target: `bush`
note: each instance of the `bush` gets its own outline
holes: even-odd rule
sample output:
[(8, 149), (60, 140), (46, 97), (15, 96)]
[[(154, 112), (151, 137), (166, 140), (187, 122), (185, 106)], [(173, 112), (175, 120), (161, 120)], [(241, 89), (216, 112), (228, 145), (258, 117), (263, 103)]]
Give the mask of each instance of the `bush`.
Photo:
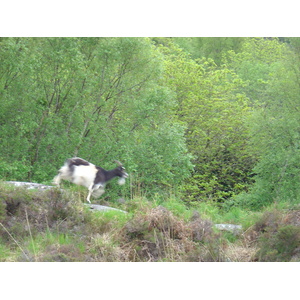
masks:
[(292, 225), (288, 225), (279, 228), (275, 234), (268, 232), (262, 235), (259, 242), (260, 246), (260, 249), (257, 254), (258, 261), (268, 262), (266, 261), (285, 262), (295, 260), (300, 261), (300, 256), (296, 257), (297, 253), (299, 253), (300, 247), (300, 228)]
[(279, 262), (300, 261), (300, 242), (299, 211), (292, 211), (285, 214), (277, 210), (267, 211), (257, 223), (255, 224), (254, 229), (259, 234), (257, 238), (259, 249), (256, 254), (256, 259), (263, 262), (272, 261)]
[(34, 235), (49, 229), (58, 229), (62, 231), (67, 230), (67, 223), (72, 223), (74, 228), (74, 224), (81, 224), (83, 217), (83, 208), (74, 195), (55, 189), (46, 190), (46, 191), (31, 190), (21, 187), (11, 187), (4, 185), (0, 187), (0, 213), (2, 221), (0, 232), (5, 239), (10, 239), (8, 232), (13, 235), (20, 236), (24, 238), (30, 234)]
[(126, 224), (123, 229), (123, 239), (129, 254), (130, 260), (137, 261), (222, 261), (219, 241), (218, 236), (212, 231), (212, 223), (208, 220), (201, 219), (199, 212), (195, 212), (189, 221), (184, 221), (163, 206), (159, 206), (137, 214), (130, 220)]

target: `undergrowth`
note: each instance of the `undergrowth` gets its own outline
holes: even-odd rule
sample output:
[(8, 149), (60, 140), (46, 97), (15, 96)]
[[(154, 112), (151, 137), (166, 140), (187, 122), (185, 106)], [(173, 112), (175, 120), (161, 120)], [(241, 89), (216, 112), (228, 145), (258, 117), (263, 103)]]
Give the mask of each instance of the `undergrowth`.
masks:
[[(189, 203), (188, 207), (176, 194), (163, 195), (157, 194), (148, 199), (140, 194), (129, 200), (111, 202), (101, 200), (101, 204), (110, 205), (127, 212), (115, 211), (91, 211), (84, 203), (84, 196), (81, 190), (67, 189), (63, 191), (56, 188), (44, 191), (30, 190), (0, 184), (0, 261), (30, 261), (37, 262), (54, 261), (65, 262), (69, 261), (102, 262), (131, 262), (158, 261), (187, 262), (191, 261), (206, 262), (251, 261), (300, 261), (299, 208), (287, 209), (279, 208), (274, 205), (260, 212), (253, 212), (234, 207), (229, 210), (223, 210), (211, 202)], [(242, 231), (238, 234), (220, 231), (213, 226), (218, 223), (242, 224)]]

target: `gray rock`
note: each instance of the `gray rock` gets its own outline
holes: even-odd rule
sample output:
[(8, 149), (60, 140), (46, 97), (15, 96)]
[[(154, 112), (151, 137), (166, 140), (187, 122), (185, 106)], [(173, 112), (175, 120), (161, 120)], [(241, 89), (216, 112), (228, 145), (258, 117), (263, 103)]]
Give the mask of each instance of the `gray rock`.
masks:
[[(9, 181), (4, 182), (10, 184), (11, 184), (17, 187), (25, 187), (28, 189), (33, 189), (44, 190), (54, 188), (56, 188), (56, 186), (50, 186), (42, 184), (27, 182)], [(114, 208), (100, 205), (92, 204), (85, 203), (84, 205), (89, 206), (91, 210), (98, 211), (105, 211), (112, 210), (119, 211), (124, 213), (128, 213), (125, 211)]]
[(242, 227), (241, 225), (227, 224), (215, 224), (214, 227), (220, 230), (224, 231), (228, 231), (234, 234), (240, 234), (241, 230), (242, 232)]
[(121, 212), (126, 213), (128, 212), (114, 208), (106, 206), (99, 205), (95, 204), (91, 204), (85, 203), (84, 205), (88, 206), (91, 210), (100, 211), (107, 211), (112, 210)]
[(10, 181), (6, 181), (6, 183), (11, 184), (18, 187), (26, 187), (28, 189), (41, 189), (43, 190), (48, 189), (55, 188), (55, 186), (50, 186), (42, 184), (27, 182)]

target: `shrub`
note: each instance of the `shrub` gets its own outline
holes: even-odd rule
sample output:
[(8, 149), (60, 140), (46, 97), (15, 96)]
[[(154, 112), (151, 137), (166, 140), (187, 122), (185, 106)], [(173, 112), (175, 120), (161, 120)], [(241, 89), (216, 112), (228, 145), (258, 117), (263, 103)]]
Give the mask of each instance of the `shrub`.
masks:
[(300, 228), (292, 225), (288, 225), (286, 226), (280, 227), (276, 233), (267, 232), (261, 236), (259, 241), (260, 249), (256, 255), (259, 261), (267, 261), (286, 262), (290, 261), (294, 259), (300, 261), (300, 257), (296, 258), (292, 258), (299, 252), (300, 248)]
[(63, 231), (68, 229), (67, 223), (72, 223), (73, 227), (77, 224), (81, 224), (83, 219), (83, 208), (74, 195), (63, 192), (57, 189), (52, 189), (44, 191), (32, 190), (16, 187), (12, 188), (4, 187), (0, 187), (0, 197), (2, 201), (0, 201), (0, 213), (3, 226), (1, 226), (0, 231), (3, 237), (9, 240), (10, 238), (8, 232), (14, 236), (19, 236), (24, 238), (30, 234), (34, 235), (52, 228), (57, 229)]
[(259, 249), (256, 254), (256, 259), (259, 261), (274, 261), (278, 262), (281, 261), (286, 262), (295, 260), (300, 262), (300, 257), (299, 253), (300, 249), (300, 242), (299, 211), (292, 211), (284, 214), (277, 210), (265, 212), (261, 219), (255, 224), (254, 229), (258, 234), (257, 238)]
[(117, 239), (118, 233), (114, 232), (108, 232), (110, 233), (98, 234), (94, 234), (90, 239), (87, 244), (87, 251), (88, 255), (87, 260), (90, 261), (98, 261), (109, 262), (120, 261), (118, 262), (125, 261), (129, 261), (126, 251), (118, 244)]
[(189, 221), (185, 221), (175, 215), (163, 206), (158, 206), (147, 211), (138, 213), (130, 220), (126, 223), (123, 229), (123, 240), (129, 254), (130, 260), (139, 261), (220, 261), (218, 238), (212, 229), (212, 223), (208, 220), (204, 220), (200, 217), (199, 213), (195, 212)]

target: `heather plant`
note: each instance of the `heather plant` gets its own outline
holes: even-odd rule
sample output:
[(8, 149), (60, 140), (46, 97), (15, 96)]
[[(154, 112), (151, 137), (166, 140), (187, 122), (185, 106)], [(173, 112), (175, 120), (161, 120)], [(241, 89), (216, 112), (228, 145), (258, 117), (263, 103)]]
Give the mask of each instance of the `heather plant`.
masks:
[(1, 238), (0, 241), (0, 261), (8, 261), (13, 258), (12, 251), (11, 251), (12, 249), (5, 244)]
[(256, 223), (254, 227), (254, 231), (258, 232), (258, 245), (259, 249), (256, 254), (256, 259), (259, 261), (300, 261), (299, 251), (300, 249), (300, 238), (299, 215), (299, 211), (295, 210), (284, 214), (278, 210), (266, 211), (260, 219)]
[(197, 213), (192, 216), (191, 220), (187, 221), (176, 216), (166, 208), (162, 206), (158, 206), (155, 208), (150, 209), (146, 212), (137, 214), (130, 220), (126, 224), (123, 229), (124, 238), (131, 258), (136, 261), (204, 261), (207, 259), (213, 261), (218, 260), (215, 250), (218, 252), (218, 238), (214, 243), (215, 234), (212, 229), (212, 223), (208, 220), (201, 219)]
[[(249, 212), (238, 209), (222, 213), (214, 203), (206, 207), (204, 202), (190, 207), (184, 205), (182, 201), (174, 195), (157, 196), (153, 199), (144, 197), (135, 197), (122, 203), (110, 203), (114, 206), (128, 212), (114, 211), (92, 211), (84, 204), (79, 191), (54, 189), (45, 191), (29, 190), (22, 188), (0, 187), (1, 201), (3, 208), (3, 214), (0, 226), (1, 235), (0, 246), (1, 261), (107, 261), (130, 261), (134, 262), (145, 261), (248, 261), (258, 260), (265, 261), (297, 261), (299, 236), (299, 211), (295, 210), (284, 213), (280, 209), (268, 211), (260, 218), (258, 213), (247, 216)], [(215, 222), (222, 223), (231, 222), (243, 224), (245, 233), (238, 235), (219, 231), (214, 228)]]
[(291, 225), (287, 225), (285, 226), (281, 226), (276, 233), (267, 232), (262, 235), (259, 242), (260, 248), (256, 255), (259, 261), (275, 261), (279, 262), (288, 261), (300, 261), (299, 250), (300, 252), (300, 231), (299, 227)]

